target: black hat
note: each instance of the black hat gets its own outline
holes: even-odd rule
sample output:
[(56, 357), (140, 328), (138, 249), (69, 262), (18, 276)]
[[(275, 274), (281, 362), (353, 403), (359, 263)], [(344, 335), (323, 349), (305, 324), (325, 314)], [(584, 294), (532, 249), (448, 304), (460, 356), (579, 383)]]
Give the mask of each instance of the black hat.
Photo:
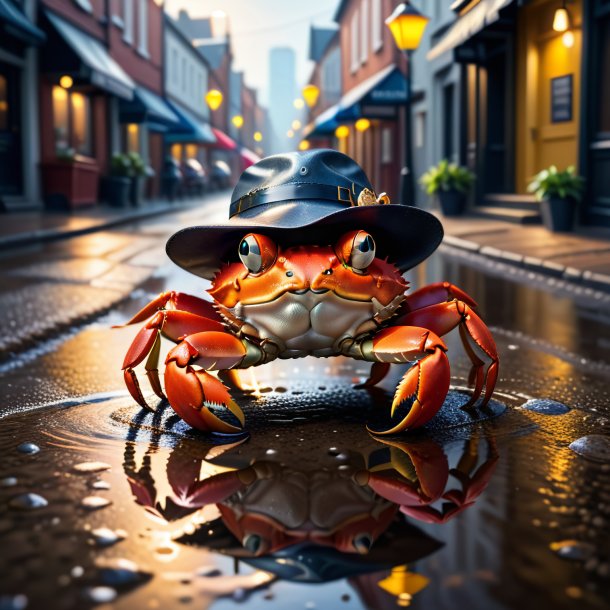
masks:
[(370, 233), (376, 241), (378, 257), (386, 258), (404, 272), (425, 259), (437, 248), (443, 237), (442, 225), (436, 217), (424, 210), (409, 206), (384, 203), (384, 197), (377, 198), (362, 168), (348, 156), (329, 148), (270, 156), (247, 168), (242, 174), (232, 194), (228, 224), (219, 226), (196, 226), (180, 230), (169, 239), (166, 249), (171, 260), (184, 269), (204, 278), (211, 279), (224, 261), (237, 260), (237, 249), (242, 238), (251, 231), (264, 234), (285, 247), (304, 244), (332, 245), (344, 232), (361, 229)]

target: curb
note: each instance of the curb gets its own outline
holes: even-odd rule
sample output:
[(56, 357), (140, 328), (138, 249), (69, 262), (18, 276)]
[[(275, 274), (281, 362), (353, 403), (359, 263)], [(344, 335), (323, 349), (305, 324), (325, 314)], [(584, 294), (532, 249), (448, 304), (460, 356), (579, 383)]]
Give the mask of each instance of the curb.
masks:
[(102, 219), (98, 222), (94, 222), (90, 225), (74, 229), (64, 229), (60, 228), (39, 230), (0, 237), (0, 250), (6, 250), (31, 245), (36, 242), (51, 242), (97, 232), (110, 228), (171, 213), (186, 211), (197, 206), (191, 202), (187, 204), (170, 204), (166, 207), (158, 209), (145, 209), (109, 219)]
[(533, 257), (520, 255), (509, 251), (502, 250), (489, 246), (482, 246), (474, 242), (446, 234), (442, 242), (454, 248), (474, 253), (528, 270), (533, 271), (553, 277), (580, 284), (587, 287), (610, 293), (610, 275), (596, 273), (567, 266), (551, 261), (546, 261)]

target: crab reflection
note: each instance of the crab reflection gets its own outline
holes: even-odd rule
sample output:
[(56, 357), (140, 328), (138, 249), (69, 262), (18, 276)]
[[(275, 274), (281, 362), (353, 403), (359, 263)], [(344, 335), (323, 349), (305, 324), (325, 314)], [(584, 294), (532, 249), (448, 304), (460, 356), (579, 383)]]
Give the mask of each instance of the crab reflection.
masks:
[(362, 434), (344, 450), (323, 448), (318, 455), (306, 455), (293, 450), (268, 451), (267, 444), (250, 440), (223, 446), (212, 446), (183, 439), (169, 454), (162, 469), (150, 467), (159, 449), (152, 442), (139, 468), (135, 463), (135, 442), (126, 444), (124, 467), (135, 501), (157, 520), (171, 524), (196, 513), (203, 514), (188, 530), (175, 529), (175, 541), (200, 546), (241, 559), (282, 579), (315, 582), (391, 569), (396, 570), (437, 550), (442, 544), (416, 527), (415, 522), (444, 523), (474, 504), (491, 479), (499, 457), (492, 437), (482, 438), (476, 431), (468, 439), (444, 446), (432, 439), (401, 440), (379, 439)]

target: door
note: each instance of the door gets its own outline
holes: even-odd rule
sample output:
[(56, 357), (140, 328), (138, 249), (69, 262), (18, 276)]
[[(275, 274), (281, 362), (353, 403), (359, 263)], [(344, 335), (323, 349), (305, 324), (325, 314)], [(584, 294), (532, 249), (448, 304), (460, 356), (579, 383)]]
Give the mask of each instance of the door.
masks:
[(22, 191), (22, 159), (21, 136), (19, 94), (20, 81), (18, 68), (0, 62), (0, 197), (7, 195), (20, 195)]

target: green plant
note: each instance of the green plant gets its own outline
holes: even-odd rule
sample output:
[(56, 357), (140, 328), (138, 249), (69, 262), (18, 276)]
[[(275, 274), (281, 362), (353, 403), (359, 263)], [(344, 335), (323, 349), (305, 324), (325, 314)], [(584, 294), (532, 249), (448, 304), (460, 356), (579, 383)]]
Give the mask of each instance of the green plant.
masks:
[(437, 165), (432, 167), (420, 177), (420, 184), (427, 194), (433, 195), (441, 191), (445, 191), (456, 190), (465, 194), (473, 184), (475, 178), (474, 174), (467, 169), (447, 160), (443, 159)]
[(132, 176), (146, 176), (146, 165), (143, 160), (139, 153), (135, 152), (131, 152), (127, 154), (127, 156), (131, 164)]
[(115, 176), (119, 176), (128, 177), (132, 176), (131, 162), (129, 158), (126, 154), (120, 153), (116, 153), (112, 155), (111, 162), (111, 174)]
[(573, 199), (578, 202), (581, 199), (584, 186), (584, 179), (580, 176), (576, 175), (575, 168), (571, 166), (564, 170), (560, 171), (553, 165), (541, 171), (533, 177), (527, 188), (528, 192), (534, 193), (538, 201), (552, 198)]

